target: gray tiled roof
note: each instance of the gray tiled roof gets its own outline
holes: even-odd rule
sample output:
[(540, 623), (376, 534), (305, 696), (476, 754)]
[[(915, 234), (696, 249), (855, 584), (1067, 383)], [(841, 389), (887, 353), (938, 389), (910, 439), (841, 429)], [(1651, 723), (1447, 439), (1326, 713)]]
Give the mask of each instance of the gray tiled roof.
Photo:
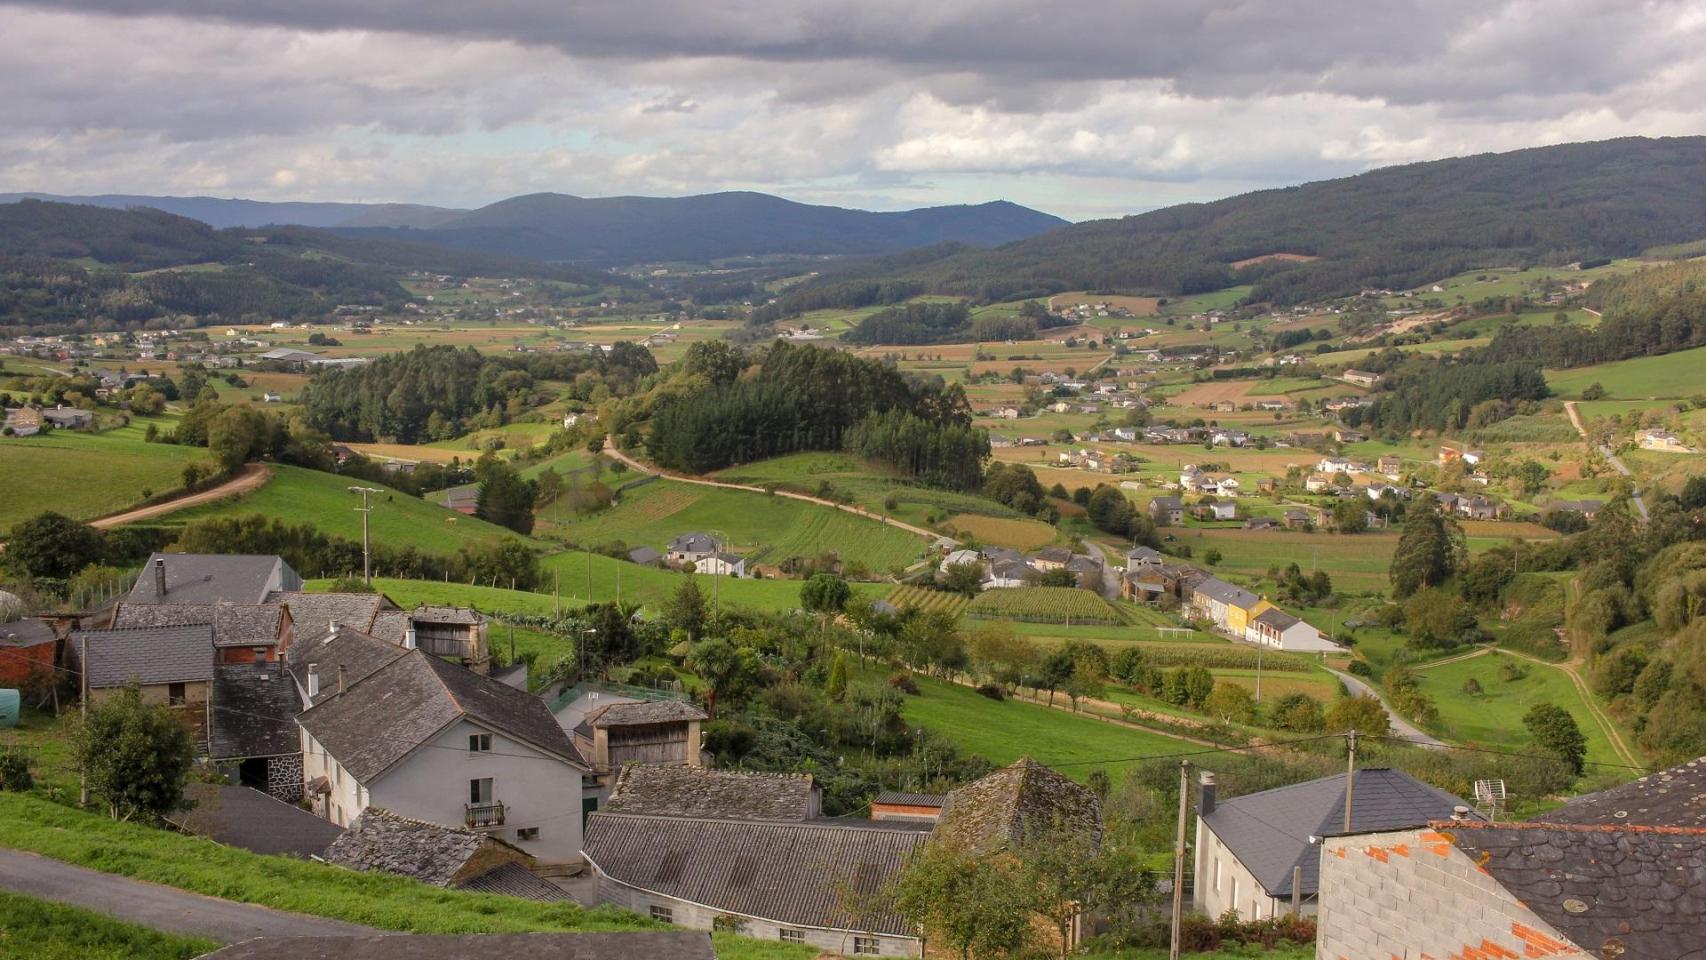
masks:
[(72, 637), (73, 645), (86, 649), (88, 681), (93, 689), (121, 686), (135, 678), (145, 685), (209, 680), (213, 674), (214, 657), (211, 625), (197, 625), (86, 631), (75, 632)]
[(1534, 817), (1533, 821), (1557, 824), (1624, 824), (1654, 827), (1677, 827), (1706, 828), (1706, 758), (1699, 758), (1616, 787), (1578, 797), (1547, 813)]
[(346, 686), (353, 685), (407, 653), (399, 646), (367, 635), (354, 628), (341, 626), (336, 634), (326, 633), (307, 635), (297, 632), (295, 641), (286, 652), (289, 668), (300, 688), (306, 691), (309, 665), (317, 665), (321, 684), (317, 702), (336, 694), (338, 667), (344, 668)]
[(631, 562), (644, 565), (656, 563), (662, 558), (662, 553), (646, 545), (629, 550), (628, 557)]
[[(925, 831), (867, 824), (857, 828), (826, 821), (794, 823), (698, 819), (599, 812), (589, 817), (584, 853), (599, 872), (621, 883), (668, 897), (704, 904), (716, 910), (780, 922), (847, 930), (853, 923), (840, 907), (839, 889), (847, 885), (860, 892), (874, 892), (895, 878), (911, 852), (930, 836)], [(862, 930), (891, 936), (917, 937), (916, 928), (891, 911), (857, 925)]]
[(1254, 606), (1260, 599), (1256, 594), (1211, 576), (1195, 586), (1194, 592), (1205, 595), (1217, 602), (1232, 606), (1247, 608)]
[(706, 720), (708, 715), (695, 705), (681, 701), (665, 700), (612, 704), (589, 713), (587, 721), (593, 729), (623, 726), (669, 723), (681, 723)]
[[(1316, 893), (1319, 875), (1319, 845), (1309, 840), (1344, 832), (1345, 774), (1336, 775), (1220, 801), (1211, 812), (1200, 818), (1273, 897), (1290, 897), (1293, 866), (1302, 866), (1302, 896)], [(1434, 820), (1447, 819), (1463, 800), (1395, 769), (1371, 768), (1356, 771), (1351, 833), (1419, 828)]]
[(607, 808), (610, 812), (665, 816), (774, 821), (804, 821), (817, 815), (816, 784), (810, 774), (765, 773), (711, 769), (697, 766), (626, 763), (613, 786)]
[(1027, 757), (948, 793), (933, 835), (979, 854), (991, 853), (1025, 841), (1027, 834), (1057, 826), (1087, 830), (1099, 841), (1101, 830), (1100, 804), (1094, 792)]
[(304, 858), (319, 856), (344, 833), (343, 829), (292, 804), (287, 804), (251, 787), (193, 782), (185, 785), (184, 796), (194, 804), (189, 809), (169, 814), (167, 820), (186, 832), (256, 853), (271, 855), (292, 855)]
[(302, 708), (295, 684), (280, 662), (259, 662), (251, 664), (215, 664), (211, 695), (209, 735), (209, 756), (216, 759), (270, 757), (298, 753), (301, 748), (295, 718)]
[(15, 621), (0, 623), (0, 647), (22, 648), (52, 642), (57, 638), (51, 624), (39, 619), (24, 619)]
[(706, 553), (716, 550), (718, 546), (716, 539), (707, 534), (695, 532), (679, 535), (671, 540), (668, 545), (668, 549), (673, 552), (683, 552)]
[(474, 625), (485, 622), (489, 619), (476, 611), (468, 608), (420, 604), (411, 613), (412, 619), (419, 622), (429, 623), (463, 625)]
[[(253, 604), (263, 602), (271, 590), (300, 590), (301, 578), (278, 557), (273, 555), (240, 555), (156, 553), (152, 555), (126, 598), (128, 603), (213, 603), (222, 601)], [(167, 591), (164, 597), (157, 595), (155, 565), (162, 558), (165, 562)]]
[(354, 956), (366, 960), (468, 960), (472, 958), (501, 958), (505, 960), (717, 960), (708, 932), (637, 932), (438, 935), (389, 934), (352, 937), (259, 937), (208, 954), (203, 960), (348, 960)]
[(324, 852), (326, 862), (360, 871), (374, 871), (406, 876), (434, 886), (447, 887), (464, 878), (471, 861), (489, 845), (494, 845), (512, 861), (527, 860), (526, 854), (482, 833), (443, 826), (401, 816), (379, 807), (367, 807), (346, 832)]
[(295, 634), (299, 637), (317, 636), (326, 633), (332, 621), (362, 632), (369, 631), (378, 612), (393, 604), (382, 594), (341, 593), (309, 593), (291, 591), (274, 593), (267, 598), (271, 602), (283, 603), (290, 611), (293, 621)]
[(1299, 623), (1300, 619), (1276, 607), (1271, 607), (1254, 618), (1255, 621), (1269, 626), (1275, 630), (1282, 632)]
[(176, 603), (136, 603), (125, 601), (116, 606), (113, 627), (126, 628), (206, 624), (213, 625), (213, 641), (216, 646), (262, 646), (276, 643), (282, 626), (283, 608), (277, 604), (218, 603), (200, 604)]
[(1452, 823), (1444, 829), (1456, 845), (1498, 883), (1560, 933), (1601, 960), (1637, 960), (1641, 958), (1698, 958), (1706, 941), (1706, 833), (1696, 829), (1671, 831), (1629, 826)]
[[(323, 697), (297, 720), (356, 780), (365, 782), (377, 776), (458, 719), (466, 718), (584, 768), (586, 763), (540, 699), (416, 650), (405, 652), (359, 682), (350, 683), (345, 694)], [(322, 694), (327, 682), (322, 671)]]

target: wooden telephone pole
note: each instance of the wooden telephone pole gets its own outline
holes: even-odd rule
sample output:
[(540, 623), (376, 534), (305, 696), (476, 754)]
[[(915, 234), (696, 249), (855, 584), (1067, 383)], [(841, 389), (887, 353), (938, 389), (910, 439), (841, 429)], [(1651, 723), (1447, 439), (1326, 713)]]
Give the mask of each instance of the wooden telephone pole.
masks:
[(1181, 759), (1178, 813), (1174, 855), (1173, 893), (1169, 960), (1179, 960), (1181, 945), (1181, 926), (1183, 906), (1183, 886), (1186, 845), (1186, 830), (1189, 799), (1189, 777), (1190, 761)]

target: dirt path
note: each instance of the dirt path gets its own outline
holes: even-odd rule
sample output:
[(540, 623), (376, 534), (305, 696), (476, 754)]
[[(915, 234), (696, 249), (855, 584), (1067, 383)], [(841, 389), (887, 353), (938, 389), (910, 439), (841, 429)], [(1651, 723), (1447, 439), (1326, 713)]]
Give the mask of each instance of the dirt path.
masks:
[[(773, 495), (829, 507), (859, 516), (918, 535), (932, 542), (942, 539), (951, 539), (942, 534), (854, 506), (784, 489), (775, 489)], [(677, 482), (765, 494), (770, 492), (759, 486), (718, 481), (666, 471), (649, 464), (644, 464), (613, 446), (607, 446), (604, 452), (641, 474), (654, 474)]]
[(260, 936), (345, 936), (376, 933), (373, 929), (339, 921), (276, 910), (267, 907), (215, 898), (170, 887), (88, 869), (26, 852), (0, 848), (0, 888), (52, 901), (81, 907), (158, 930), (234, 943)]
[[(1576, 401), (1565, 401), (1565, 408), (1572, 424), (1585, 442), (1592, 446), (1592, 442), (1580, 417)], [(1604, 458), (1621, 474), (1628, 477), (1633, 477), (1632, 471), (1616, 456), (1608, 446), (1600, 445), (1597, 449)], [(1643, 520), (1649, 519), (1648, 510), (1640, 494), (1638, 487), (1632, 484), (1631, 491), (1632, 500)]]
[(271, 467), (261, 463), (249, 463), (244, 466), (235, 477), (211, 488), (163, 502), (90, 521), (90, 525), (99, 529), (106, 529), (150, 519), (190, 507), (212, 502), (259, 489), (272, 477)]
[(1397, 737), (1428, 749), (1447, 749), (1450, 745), (1423, 731), (1402, 717), (1376, 688), (1351, 674), (1328, 667), (1323, 667), (1342, 681), (1352, 695), (1373, 696), (1387, 712), (1392, 731)]
[(1511, 650), (1500, 651), (1527, 661), (1560, 670), (1571, 680), (1582, 700), (1617, 752), (1625, 763), (1642, 770), (1647, 769), (1639, 758), (1628, 746), (1616, 726), (1604, 712), (1591, 690), (1579, 673), (1577, 668), (1581, 661), (1573, 659), (1558, 664)]

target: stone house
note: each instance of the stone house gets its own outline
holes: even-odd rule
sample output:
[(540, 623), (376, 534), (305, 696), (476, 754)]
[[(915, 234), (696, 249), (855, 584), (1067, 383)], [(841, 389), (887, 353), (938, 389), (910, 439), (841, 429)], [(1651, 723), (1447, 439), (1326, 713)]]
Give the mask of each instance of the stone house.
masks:
[(1158, 523), (1168, 523), (1176, 525), (1182, 523), (1184, 518), (1184, 508), (1180, 498), (1172, 496), (1165, 496), (1152, 499), (1147, 508), (1152, 519)]
[(71, 636), (72, 649), (83, 665), (86, 689), (91, 702), (99, 704), (113, 697), (133, 682), (139, 684), (144, 702), (168, 706), (179, 712), (184, 720), (200, 734), (206, 734), (207, 710), (214, 664), (213, 629), (210, 624), (75, 631)]
[(568, 893), (532, 873), (533, 858), (520, 849), (489, 834), (404, 817), (382, 808), (370, 807), (326, 849), (323, 858), (326, 862), (358, 871), (370, 871), (405, 876), (435, 887), (501, 894), (545, 902), (568, 901)]

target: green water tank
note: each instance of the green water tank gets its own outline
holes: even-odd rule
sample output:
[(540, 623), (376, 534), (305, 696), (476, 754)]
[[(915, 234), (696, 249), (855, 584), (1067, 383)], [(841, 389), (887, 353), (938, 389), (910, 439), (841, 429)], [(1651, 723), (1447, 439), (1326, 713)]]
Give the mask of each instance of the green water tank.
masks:
[(15, 689), (0, 689), (0, 730), (15, 727), (19, 721), (21, 702), (20, 692)]

